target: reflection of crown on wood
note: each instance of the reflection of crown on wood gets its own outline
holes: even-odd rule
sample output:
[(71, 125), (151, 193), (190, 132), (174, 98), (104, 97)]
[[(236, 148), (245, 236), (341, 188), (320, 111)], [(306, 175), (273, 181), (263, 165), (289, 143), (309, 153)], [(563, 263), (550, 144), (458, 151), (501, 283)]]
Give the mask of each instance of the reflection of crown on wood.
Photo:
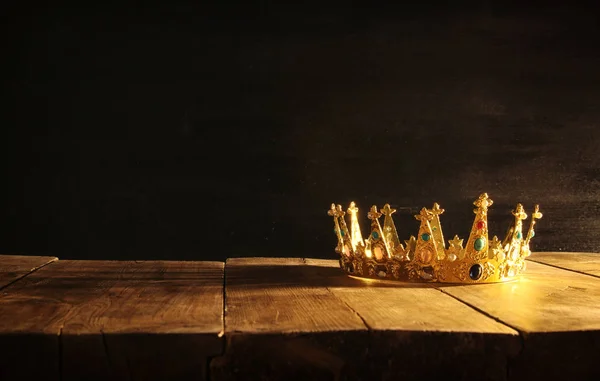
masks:
[[(338, 244), (336, 250), (340, 255), (340, 267), (350, 275), (370, 278), (409, 281), (457, 283), (487, 283), (511, 280), (525, 269), (525, 258), (530, 255), (529, 243), (534, 234), (535, 221), (543, 217), (537, 204), (534, 209), (527, 234), (523, 236), (522, 221), (528, 217), (522, 205), (518, 204), (512, 213), (516, 219), (503, 242), (495, 236), (488, 242), (487, 210), (494, 202), (483, 192), (475, 202), (475, 218), (468, 241), (463, 249), (463, 240), (456, 236), (449, 243), (449, 248), (445, 247), (439, 216), (444, 212), (436, 202), (431, 209), (423, 208), (415, 218), (421, 222), (418, 237), (411, 236), (403, 245), (400, 241), (392, 217), (395, 211), (387, 203), (380, 213), (374, 205), (367, 215), (371, 222), (371, 233), (367, 239), (363, 241), (357, 217), (358, 209), (353, 201), (347, 211), (350, 216), (350, 231), (348, 230), (341, 205), (332, 204), (328, 214), (333, 217)], [(379, 218), (385, 215), (383, 228), (379, 222)]]

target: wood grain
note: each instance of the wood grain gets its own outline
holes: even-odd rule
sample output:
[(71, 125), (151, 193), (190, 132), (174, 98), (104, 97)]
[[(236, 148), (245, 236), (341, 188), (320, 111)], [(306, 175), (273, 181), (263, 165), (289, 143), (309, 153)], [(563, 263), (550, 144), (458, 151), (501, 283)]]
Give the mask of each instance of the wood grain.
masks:
[[(385, 379), (389, 378), (422, 379), (441, 370), (460, 379), (484, 374), (488, 379), (505, 379), (507, 358), (517, 353), (519, 349), (518, 333), (429, 286), (400, 287), (396, 284), (367, 283), (345, 276), (337, 266), (337, 262), (329, 260), (295, 259), (246, 258), (228, 260), (226, 267), (226, 325), (227, 351), (224, 357), (212, 360), (212, 374), (218, 379), (242, 379), (251, 375), (267, 375), (274, 379), (340, 379)], [(457, 367), (452, 365), (455, 360), (467, 364)]]
[[(43, 302), (35, 298), (28, 303), (24, 302), (13, 308), (2, 309), (2, 302), (8, 293), (12, 290), (29, 275), (35, 271), (47, 265), (55, 265), (59, 259), (55, 257), (41, 256), (0, 255), (0, 288), (2, 292), (2, 298), (0, 298), (0, 326), (8, 329), (0, 329), (0, 380), (21, 379), (34, 379), (44, 377), (50, 380), (56, 379), (59, 371), (59, 360), (58, 351), (59, 341), (57, 335), (45, 335), (38, 332), (30, 332), (20, 335), (10, 330), (11, 325), (18, 326), (28, 319), (36, 315), (27, 315), (28, 312), (35, 311)], [(38, 369), (44, 370), (38, 373)]]
[(0, 255), (0, 289), (1, 289), (41, 267), (58, 260), (56, 257), (38, 256), (5, 255)]
[[(85, 261), (59, 261), (56, 265), (44, 268), (5, 290), (6, 294), (0, 300), (0, 335), (13, 337), (17, 340), (33, 337), (37, 339), (20, 345), (26, 349), (50, 359), (57, 365), (47, 369), (38, 367), (28, 369), (33, 375), (44, 374), (47, 379), (79, 380), (114, 379), (205, 379), (207, 357), (221, 353), (222, 310), (223, 262), (173, 262), (159, 261), (137, 262)], [(10, 376), (23, 371), (23, 361), (10, 363), (3, 360), (2, 369)], [(59, 356), (61, 369), (57, 369)]]
[[(330, 285), (328, 289), (362, 317), (371, 330), (370, 351), (368, 358), (370, 375), (378, 379), (432, 379), (442, 374), (450, 379), (470, 379), (479, 378), (500, 380), (505, 379), (508, 359), (516, 355), (520, 349), (518, 332), (506, 326), (441, 292), (429, 284), (404, 284), (356, 279), (351, 279), (351, 284)], [(308, 265), (330, 267), (339, 273), (338, 277), (345, 278), (336, 261), (306, 259)]]
[(359, 317), (324, 287), (311, 282), (311, 271), (300, 258), (251, 258), (235, 259), (226, 261), (226, 291), (227, 299), (225, 320), (226, 332), (243, 333), (274, 333), (367, 330)]
[(528, 262), (526, 273), (520, 280), (508, 283), (471, 286), (440, 286), (441, 290), (474, 307), (521, 332), (524, 342), (524, 350), (512, 364), (510, 371), (513, 379), (526, 379), (533, 377), (584, 379), (600, 376), (596, 363), (600, 349), (600, 279), (534, 262)]
[(227, 340), (225, 355), (212, 361), (211, 372), (214, 380), (247, 379), (334, 379), (340, 375), (348, 358), (360, 358), (365, 350), (367, 328), (358, 315), (327, 290), (325, 286), (314, 281), (310, 269), (300, 258), (236, 258), (226, 261), (226, 300), (225, 329)]
[(582, 273), (598, 277), (600, 277), (600, 254), (596, 253), (583, 253), (561, 252), (537, 252), (528, 258), (531, 261), (551, 265), (557, 267)]

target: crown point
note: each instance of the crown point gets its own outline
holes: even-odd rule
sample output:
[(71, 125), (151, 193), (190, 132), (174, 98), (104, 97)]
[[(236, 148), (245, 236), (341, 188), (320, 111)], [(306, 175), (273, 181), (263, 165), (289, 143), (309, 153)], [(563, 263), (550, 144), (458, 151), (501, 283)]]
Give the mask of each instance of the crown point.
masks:
[(373, 205), (368, 213), (368, 217), (370, 220), (374, 220), (379, 218), (382, 214), (378, 212), (377, 207), (376, 205)]
[(439, 207), (441, 206), (437, 203), (434, 203), (432, 208), (430, 211), (431, 213), (435, 215), (439, 215), (443, 214), (445, 210)]
[(356, 206), (355, 202), (353, 201), (352, 201), (347, 211), (350, 214), (357, 214), (358, 210), (359, 210)]
[(390, 206), (390, 204), (385, 204), (382, 210), (382, 213), (387, 216), (391, 216), (392, 214), (396, 212), (396, 209), (392, 209)]
[(462, 249), (462, 244), (463, 246), (464, 239), (460, 239), (458, 235), (455, 235), (453, 239), (451, 240), (449, 240), (450, 247), (453, 248)]
[(482, 210), (487, 210), (487, 208), (493, 204), (493, 200), (490, 199), (487, 193), (482, 193), (478, 198), (473, 204), (479, 208), (484, 209)]
[(539, 206), (537, 203), (534, 208), (534, 212), (532, 214), (532, 218), (535, 219), (540, 219), (544, 216), (543, 215), (540, 211), (539, 213)]
[(429, 221), (433, 218), (433, 214), (428, 210), (426, 208), (422, 208), (419, 214), (414, 216), (416, 219), (422, 221), (424, 220)]
[(526, 219), (527, 218), (527, 214), (525, 212), (522, 204), (518, 203), (516, 206), (515, 210), (512, 213), (517, 219), (522, 220)]
[(337, 212), (336, 208), (335, 203), (332, 203), (330, 208), (327, 213), (330, 216), (335, 217), (337, 216)]

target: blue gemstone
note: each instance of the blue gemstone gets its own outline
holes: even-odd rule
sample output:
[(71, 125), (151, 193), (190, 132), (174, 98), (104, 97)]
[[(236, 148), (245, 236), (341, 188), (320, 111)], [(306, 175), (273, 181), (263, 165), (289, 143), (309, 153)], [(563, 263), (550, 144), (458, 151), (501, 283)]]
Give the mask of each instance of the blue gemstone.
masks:
[(485, 246), (486, 241), (485, 238), (481, 237), (479, 238), (477, 238), (474, 243), (474, 249), (477, 251), (481, 251)]
[(517, 239), (521, 239), (522, 238), (522, 234), (521, 231), (518, 231), (516, 235)]
[(379, 235), (377, 231), (373, 231), (372, 233), (372, 237), (375, 239), (379, 239)]
[(479, 264), (475, 264), (470, 268), (469, 273), (469, 277), (473, 280), (477, 280), (482, 276), (483, 270), (481, 265)]
[(425, 241), (429, 241), (430, 237), (431, 236), (427, 233), (423, 233), (421, 236), (422, 240)]

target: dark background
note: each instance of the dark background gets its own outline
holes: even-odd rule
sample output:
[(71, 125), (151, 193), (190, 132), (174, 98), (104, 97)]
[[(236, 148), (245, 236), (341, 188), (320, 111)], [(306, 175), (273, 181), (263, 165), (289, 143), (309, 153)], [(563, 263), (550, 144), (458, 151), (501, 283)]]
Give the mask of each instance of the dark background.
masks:
[(82, 259), (220, 259), (236, 256), (301, 256), (334, 258), (335, 239), (327, 209), (331, 202), (358, 202), (366, 231), (368, 206), (388, 202), (398, 209), (396, 224), (403, 239), (417, 233), (418, 223), (411, 215), (437, 200), (447, 211), (442, 217), (446, 237), (468, 234), (473, 216), (471, 202), (485, 190), (496, 201), (490, 216), (492, 233), (502, 234), (511, 220), (510, 211), (516, 202), (523, 202), (528, 212), (539, 202), (543, 212), (533, 250), (599, 251), (600, 247), (600, 26), (593, 2), (558, 2), (480, 1), (423, 5), (358, 3), (279, 5), (263, 2), (201, 2), (191, 5), (113, 6), (4, 4), (2, 13), (6, 86), (2, 128), (3, 169), (0, 252)]

